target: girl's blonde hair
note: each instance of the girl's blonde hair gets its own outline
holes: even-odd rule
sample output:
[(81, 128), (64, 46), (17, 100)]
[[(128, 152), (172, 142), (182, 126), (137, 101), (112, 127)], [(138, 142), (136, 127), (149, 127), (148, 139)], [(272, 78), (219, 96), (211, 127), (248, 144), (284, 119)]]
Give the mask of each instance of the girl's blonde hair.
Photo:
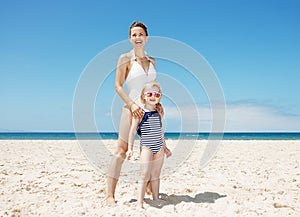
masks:
[(143, 104), (145, 103), (144, 95), (146, 91), (153, 87), (157, 87), (158, 88), (158, 92), (161, 93), (161, 88), (160, 84), (156, 81), (152, 81), (147, 83), (146, 83), (143, 88), (141, 92), (140, 99)]

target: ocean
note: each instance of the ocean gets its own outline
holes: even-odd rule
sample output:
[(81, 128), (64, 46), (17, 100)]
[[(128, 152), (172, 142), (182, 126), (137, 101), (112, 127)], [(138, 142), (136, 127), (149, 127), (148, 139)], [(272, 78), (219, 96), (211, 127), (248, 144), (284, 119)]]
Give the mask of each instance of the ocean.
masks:
[[(165, 132), (165, 139), (183, 139), (204, 140), (216, 138), (226, 140), (300, 140), (300, 132), (244, 132), (226, 133), (222, 134), (218, 133), (202, 133), (204, 132), (196, 133), (189, 133), (169, 132)], [(118, 139), (118, 133), (114, 132), (88, 133), (61, 132), (0, 132), (0, 140), (67, 140), (88, 139), (92, 140), (99, 139), (105, 139), (103, 140), (112, 139)]]

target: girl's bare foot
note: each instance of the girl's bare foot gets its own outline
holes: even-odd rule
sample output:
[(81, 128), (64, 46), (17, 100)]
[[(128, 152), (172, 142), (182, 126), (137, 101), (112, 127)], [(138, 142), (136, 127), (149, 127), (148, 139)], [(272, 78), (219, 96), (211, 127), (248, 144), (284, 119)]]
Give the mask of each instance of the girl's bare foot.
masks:
[(143, 202), (138, 202), (137, 207), (140, 209), (144, 209), (143, 204)]

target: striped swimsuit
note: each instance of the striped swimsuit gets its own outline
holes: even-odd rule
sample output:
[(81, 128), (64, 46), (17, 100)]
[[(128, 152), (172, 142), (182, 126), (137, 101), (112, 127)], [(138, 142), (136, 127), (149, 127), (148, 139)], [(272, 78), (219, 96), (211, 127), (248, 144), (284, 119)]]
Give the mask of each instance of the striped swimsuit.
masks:
[(143, 146), (148, 148), (153, 152), (151, 153), (155, 154), (159, 151), (163, 144), (162, 135), (162, 128), (161, 119), (159, 114), (156, 110), (151, 112), (145, 112), (142, 120), (139, 126), (138, 127), (138, 133), (141, 137), (140, 142), (140, 146), (143, 147)]

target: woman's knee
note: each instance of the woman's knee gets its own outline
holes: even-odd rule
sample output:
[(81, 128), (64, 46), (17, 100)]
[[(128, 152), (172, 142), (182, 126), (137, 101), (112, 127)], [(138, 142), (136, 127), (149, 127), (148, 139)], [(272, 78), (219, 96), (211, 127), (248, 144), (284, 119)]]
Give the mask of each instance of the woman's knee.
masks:
[(125, 159), (126, 157), (126, 152), (123, 148), (119, 148), (119, 146), (115, 152), (115, 156), (118, 157), (120, 157)]
[(128, 149), (128, 147), (127, 143), (123, 142), (120, 142), (119, 140), (118, 145), (118, 146), (115, 152), (115, 156), (119, 157), (126, 158), (126, 153)]

